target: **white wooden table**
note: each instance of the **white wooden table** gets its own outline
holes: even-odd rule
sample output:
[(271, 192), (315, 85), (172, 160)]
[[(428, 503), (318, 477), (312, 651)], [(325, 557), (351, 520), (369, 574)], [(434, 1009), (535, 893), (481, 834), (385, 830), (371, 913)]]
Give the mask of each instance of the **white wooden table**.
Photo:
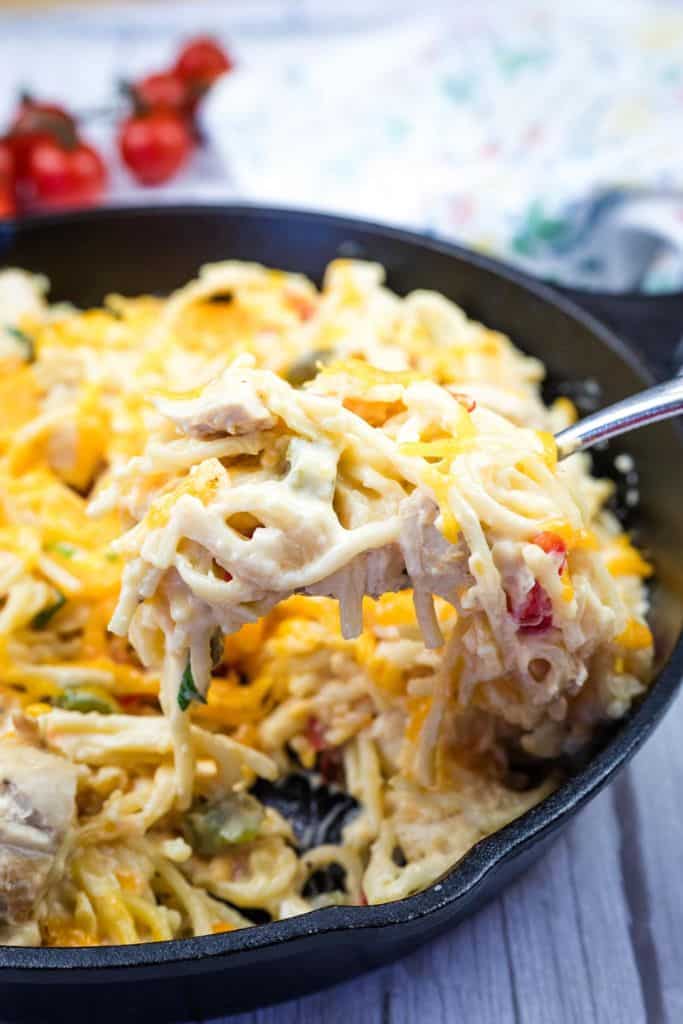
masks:
[[(232, 1018), (234, 1024), (454, 1024), (680, 1024), (683, 1019), (683, 816), (679, 811), (683, 789), (683, 703), (678, 702), (632, 765), (574, 821), (539, 864), (493, 903), (457, 929), (392, 966), (296, 1002)], [(92, 106), (105, 101), (122, 61), (136, 69), (153, 67), (174, 37), (228, 18), (228, 7), (194, 3), (183, 7), (164, 4), (163, 18), (155, 30), (133, 6), (82, 15), (72, 11), (50, 22), (32, 13), (0, 23), (0, 114), (10, 107), (10, 90), (23, 82), (50, 96), (86, 96)], [(250, 13), (278, 8), (296, 18), (298, 0), (251, 0)], [(349, 0), (347, 5), (360, 12), (365, 4)], [(312, 9), (312, 0), (301, 1), (301, 8)], [(396, 9), (413, 6), (397, 0)], [(41, 61), (33, 60), (38, 45)]]

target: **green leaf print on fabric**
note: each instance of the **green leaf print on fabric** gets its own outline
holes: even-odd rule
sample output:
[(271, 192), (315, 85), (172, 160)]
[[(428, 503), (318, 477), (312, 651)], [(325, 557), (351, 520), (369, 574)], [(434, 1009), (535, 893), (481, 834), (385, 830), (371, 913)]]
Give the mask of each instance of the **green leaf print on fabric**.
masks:
[(543, 204), (535, 199), (528, 207), (520, 225), (514, 235), (512, 241), (513, 250), (523, 256), (535, 256), (550, 243), (551, 244), (559, 240), (568, 227), (567, 221), (562, 218), (546, 216), (543, 209)]

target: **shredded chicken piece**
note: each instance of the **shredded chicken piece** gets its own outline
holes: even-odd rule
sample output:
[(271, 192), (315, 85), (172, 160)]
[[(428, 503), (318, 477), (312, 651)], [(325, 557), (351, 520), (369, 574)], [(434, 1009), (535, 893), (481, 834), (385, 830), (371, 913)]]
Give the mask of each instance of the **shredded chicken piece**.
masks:
[(58, 875), (63, 865), (66, 838), (75, 816), (76, 768), (67, 760), (25, 743), (8, 741), (0, 747), (0, 925), (9, 926), (6, 941), (18, 941), (24, 945), (27, 937), (21, 926), (35, 917), (36, 910), (52, 879)]
[(276, 420), (254, 391), (249, 381), (233, 374), (229, 382), (229, 391), (227, 395), (224, 380), (220, 378), (211, 382), (197, 398), (188, 400), (161, 400), (158, 404), (159, 410), (176, 424), (186, 436), (201, 438), (217, 434), (239, 435), (273, 427)]
[[(361, 598), (412, 587), (422, 595), (439, 592), (450, 600), (467, 575), (465, 546), (449, 544), (436, 526), (440, 509), (420, 477), (421, 461), (402, 458), (396, 441), (344, 408), (334, 396), (296, 391), (272, 374), (235, 363), (196, 398), (158, 402), (159, 408), (189, 437), (203, 438), (207, 433), (259, 433), (280, 420), (284, 428), (264, 440), (260, 469), (246, 471), (227, 460), (201, 459), (184, 478), (170, 476), (163, 492), (151, 490), (141, 522), (117, 545), (125, 555), (136, 555), (126, 569), (122, 596), (110, 628), (124, 636), (135, 619), (138, 596), (150, 598), (165, 585), (169, 607), (179, 607), (185, 590), (213, 611), (216, 623), (226, 634), (253, 620), (293, 593), (333, 596), (340, 601), (343, 634), (349, 638), (361, 632)], [(342, 436), (378, 466), (340, 494)], [(442, 420), (460, 413), (458, 401), (436, 386), (421, 383), (405, 390), (405, 401), (425, 405), (427, 387)], [(128, 512), (140, 511), (140, 481), (135, 484), (134, 506), (128, 503), (125, 468), (111, 494)], [(427, 641), (433, 646), (443, 642), (438, 629), (427, 629)], [(200, 558), (181, 551), (182, 537), (191, 542)], [(338, 496), (348, 507), (341, 513), (334, 503)], [(139, 459), (131, 469), (134, 479), (141, 467)], [(139, 618), (132, 631), (139, 637)]]

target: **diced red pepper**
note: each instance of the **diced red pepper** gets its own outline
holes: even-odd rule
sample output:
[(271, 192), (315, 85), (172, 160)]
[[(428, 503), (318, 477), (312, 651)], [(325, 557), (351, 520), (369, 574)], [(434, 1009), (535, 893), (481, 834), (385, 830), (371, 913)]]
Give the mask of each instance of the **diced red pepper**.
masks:
[(324, 726), (317, 717), (313, 716), (308, 719), (304, 733), (305, 739), (317, 755), (316, 766), (326, 784), (340, 784), (343, 780), (343, 760), (341, 748), (329, 745), (326, 738)]
[(310, 746), (317, 752), (324, 751), (326, 744), (323, 725), (317, 717), (312, 716), (308, 720), (304, 733), (306, 739)]
[(452, 395), (465, 409), (469, 413), (474, 411), (476, 407), (476, 401), (466, 394), (459, 392), (451, 392)]
[(514, 608), (508, 594), (508, 610), (519, 625), (519, 631), (526, 634), (536, 634), (544, 632), (552, 626), (553, 619), (552, 602), (547, 592), (538, 581), (536, 581), (520, 606)]
[[(553, 625), (553, 613), (551, 597), (539, 582), (536, 580), (520, 604), (514, 605), (508, 593), (507, 598), (508, 611), (518, 623), (520, 632), (528, 634), (542, 633)], [(567, 545), (559, 535), (548, 530), (533, 537), (532, 542), (538, 546), (547, 554), (555, 557), (558, 574), (562, 575), (567, 565)]]
[(123, 710), (127, 712), (131, 712), (141, 707), (143, 703), (142, 699), (139, 695), (129, 694), (117, 696), (117, 699)]
[(308, 321), (314, 314), (316, 310), (316, 306), (314, 302), (306, 296), (298, 292), (288, 291), (284, 295), (285, 302), (299, 317), (302, 322)]
[(562, 574), (567, 562), (567, 546), (563, 539), (558, 535), (552, 532), (543, 532), (533, 537), (532, 542), (541, 548), (545, 553), (550, 554), (557, 555), (559, 561), (558, 570), (558, 574)]
[(317, 767), (321, 774), (324, 782), (328, 785), (333, 784), (341, 784), (343, 781), (343, 759), (341, 750), (337, 747), (328, 747), (320, 752), (317, 761)]

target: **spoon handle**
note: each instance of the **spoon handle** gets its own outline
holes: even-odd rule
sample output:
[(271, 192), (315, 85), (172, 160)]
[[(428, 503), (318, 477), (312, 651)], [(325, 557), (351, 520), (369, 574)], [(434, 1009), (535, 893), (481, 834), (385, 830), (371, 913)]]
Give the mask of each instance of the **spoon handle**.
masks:
[(642, 426), (678, 415), (683, 414), (683, 378), (677, 377), (632, 396), (578, 421), (556, 435), (558, 454), (561, 458)]

